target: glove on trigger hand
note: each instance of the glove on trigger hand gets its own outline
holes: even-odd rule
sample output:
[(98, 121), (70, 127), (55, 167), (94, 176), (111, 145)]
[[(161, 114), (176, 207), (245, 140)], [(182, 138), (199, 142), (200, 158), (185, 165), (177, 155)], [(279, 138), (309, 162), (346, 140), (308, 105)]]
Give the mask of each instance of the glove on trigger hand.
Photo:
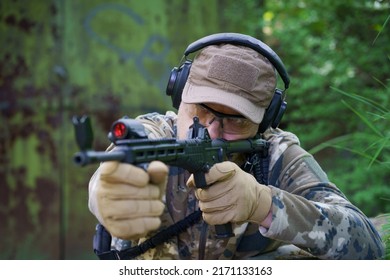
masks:
[(161, 223), (160, 217), (165, 207), (161, 199), (166, 187), (168, 168), (165, 164), (159, 161), (151, 162), (146, 172), (142, 169), (133, 165), (112, 161), (102, 163), (90, 184), (89, 206), (91, 211), (113, 236), (128, 240), (145, 236), (148, 232), (158, 229)]
[[(232, 162), (226, 161), (224, 162), (215, 164), (205, 175), (208, 188), (206, 189), (197, 188), (195, 194), (199, 201), (199, 206), (203, 213), (203, 218), (208, 224), (213, 225), (225, 224), (229, 222), (240, 223), (247, 222), (251, 222), (259, 224), (266, 218), (271, 208), (272, 200), (271, 189), (265, 185), (259, 184), (253, 176), (242, 170), (239, 166)], [(192, 174), (186, 184), (190, 187), (195, 187), (195, 182)]]

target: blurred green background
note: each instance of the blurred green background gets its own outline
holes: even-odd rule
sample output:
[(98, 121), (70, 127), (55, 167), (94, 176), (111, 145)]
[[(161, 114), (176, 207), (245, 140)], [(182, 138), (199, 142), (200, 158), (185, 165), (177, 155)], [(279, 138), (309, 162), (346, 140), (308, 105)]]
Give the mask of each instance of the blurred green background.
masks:
[(164, 112), (171, 109), (170, 99), (164, 94), (171, 67), (178, 66), (186, 46), (200, 37), (219, 32), (235, 32), (248, 34), (263, 40), (277, 52), (284, 62), (291, 77), (291, 85), (287, 95), (288, 110), (280, 127), (294, 132), (299, 136), (303, 147), (312, 152), (333, 181), (370, 217), (390, 212), (389, 88), (390, 58), (390, 29), (389, 24), (390, 6), (388, 1), (316, 0), (265, 1), (207, 0), (190, 1), (176, 0), (117, 1), (103, 0), (1, 0), (0, 8), (0, 259), (97, 259), (92, 251), (92, 238), (96, 221), (87, 208), (88, 181), (96, 166), (80, 168), (72, 164), (72, 156), (78, 150), (71, 121), (73, 115), (87, 114), (91, 117), (95, 135), (94, 148), (100, 150), (108, 147), (107, 133), (112, 122), (124, 115), (134, 117), (139, 114), (152, 111)]

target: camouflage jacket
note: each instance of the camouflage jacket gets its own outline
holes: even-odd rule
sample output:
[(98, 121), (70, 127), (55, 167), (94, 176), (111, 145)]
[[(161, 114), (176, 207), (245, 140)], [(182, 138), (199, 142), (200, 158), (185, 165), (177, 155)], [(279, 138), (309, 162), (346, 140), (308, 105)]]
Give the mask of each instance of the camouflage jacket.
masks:
[[(294, 134), (277, 129), (270, 129), (264, 134), (264, 138), (270, 142), (269, 159), (269, 185), (272, 191), (272, 223), (269, 229), (262, 228), (255, 224), (247, 223), (240, 225), (234, 225), (235, 236), (227, 239), (215, 239), (214, 227), (206, 225), (201, 221), (177, 236), (141, 255), (139, 259), (198, 259), (200, 250), (205, 259), (240, 259), (261, 258), (284, 244), (292, 244), (309, 257), (325, 259), (378, 259), (384, 255), (384, 247), (379, 235), (369, 220), (357, 207), (353, 205), (337, 187), (329, 181), (326, 175), (312, 156), (300, 147), (298, 138)], [(165, 197), (166, 208), (162, 217), (162, 229), (181, 220), (198, 209), (197, 200), (192, 189), (185, 186), (189, 175), (185, 170), (171, 166)], [(152, 113), (137, 117), (144, 125), (150, 138), (175, 137), (176, 113), (168, 112), (164, 115)], [(126, 248), (130, 243), (114, 239), (114, 246), (118, 249)], [(131, 244), (136, 245), (149, 237), (138, 240), (132, 240)]]

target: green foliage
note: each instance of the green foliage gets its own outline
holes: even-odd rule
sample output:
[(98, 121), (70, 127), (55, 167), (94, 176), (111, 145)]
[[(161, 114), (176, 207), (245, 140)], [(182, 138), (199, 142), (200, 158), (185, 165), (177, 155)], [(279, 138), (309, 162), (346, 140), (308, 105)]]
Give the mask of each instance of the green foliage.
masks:
[[(339, 102), (338, 96), (332, 93), (331, 87), (351, 92), (357, 92), (365, 97), (376, 96), (381, 86), (376, 80), (385, 81), (390, 71), (390, 64), (383, 62), (389, 52), (389, 44), (390, 34), (384, 32), (378, 37), (378, 26), (382, 26), (388, 15), (386, 8), (378, 9), (352, 1), (338, 1), (334, 0), (314, 1), (305, 1), (291, 0), (288, 4), (283, 1), (268, 2), (268, 10), (274, 15), (268, 23), (269, 41), (288, 67), (291, 78), (291, 87), (287, 94), (289, 105), (288, 113), (284, 120), (288, 122), (288, 127), (299, 135), (305, 147), (313, 146), (337, 135), (342, 131), (353, 131), (359, 126), (359, 122), (348, 122), (340, 121), (338, 117), (343, 116), (346, 120), (353, 114)], [(371, 46), (375, 39), (375, 47)]]
[[(350, 158), (356, 158), (358, 155), (357, 161), (350, 161), (349, 165), (354, 167), (350, 171), (340, 176), (346, 185), (345, 191), (350, 194), (355, 203), (359, 205), (366, 214), (373, 215), (377, 213), (390, 212), (390, 189), (388, 186), (390, 163), (390, 132), (388, 129), (390, 122), (390, 112), (389, 101), (390, 86), (376, 79), (376, 82), (382, 87), (376, 91), (376, 97), (366, 97), (362, 95), (348, 92), (332, 87), (333, 90), (352, 101), (341, 100), (341, 103), (345, 105), (349, 110), (355, 114), (360, 122), (357, 130), (351, 132), (324, 142), (309, 151), (313, 154), (327, 147), (331, 147), (348, 152)], [(360, 166), (362, 157), (367, 161), (364, 166)], [(382, 29), (384, 28), (390, 17), (387, 17)], [(345, 166), (340, 166), (340, 170), (345, 171)], [(374, 41), (378, 39), (381, 32), (380, 31)], [(389, 57), (384, 61), (390, 61)]]
[[(342, 103), (357, 116), (361, 124), (359, 130), (340, 136), (324, 142), (309, 151), (314, 154), (325, 148), (331, 147), (342, 150), (344, 154), (344, 158), (349, 159), (341, 163), (338, 169), (334, 169), (329, 173), (335, 178), (339, 178), (340, 184), (349, 197), (368, 215), (375, 215), (378, 213), (390, 212), (390, 189), (388, 185), (390, 165), (390, 131), (388, 130), (390, 118), (390, 110), (381, 103), (369, 98), (335, 89), (339, 93), (353, 101), (348, 101), (342, 100)], [(389, 97), (389, 87), (384, 85), (383, 90), (379, 91), (377, 95)], [(387, 99), (385, 104), (390, 104)], [(362, 105), (362, 109), (358, 109)]]

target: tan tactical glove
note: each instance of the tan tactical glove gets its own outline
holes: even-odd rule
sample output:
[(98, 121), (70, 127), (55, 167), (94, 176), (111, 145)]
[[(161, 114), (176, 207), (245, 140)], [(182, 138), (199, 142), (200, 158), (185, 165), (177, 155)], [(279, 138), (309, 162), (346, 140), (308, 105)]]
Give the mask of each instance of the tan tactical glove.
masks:
[(161, 224), (160, 216), (164, 209), (164, 204), (161, 199), (166, 187), (168, 168), (165, 164), (159, 161), (155, 161), (150, 163), (146, 172), (142, 169), (133, 165), (111, 161), (102, 163), (97, 172), (92, 178), (90, 182), (89, 197), (89, 207), (91, 211), (113, 236), (128, 240), (138, 238), (146, 235), (149, 231), (156, 230)]
[[(253, 176), (240, 169), (235, 163), (227, 161), (215, 164), (205, 176), (209, 187), (206, 189), (196, 189), (196, 196), (199, 201), (199, 206), (203, 213), (204, 220), (210, 225), (225, 224), (229, 222), (241, 223), (246, 222), (251, 222), (259, 224), (266, 218), (270, 210), (272, 201), (272, 197), (270, 188), (257, 182)], [(189, 187), (196, 187), (192, 174), (187, 183)]]

